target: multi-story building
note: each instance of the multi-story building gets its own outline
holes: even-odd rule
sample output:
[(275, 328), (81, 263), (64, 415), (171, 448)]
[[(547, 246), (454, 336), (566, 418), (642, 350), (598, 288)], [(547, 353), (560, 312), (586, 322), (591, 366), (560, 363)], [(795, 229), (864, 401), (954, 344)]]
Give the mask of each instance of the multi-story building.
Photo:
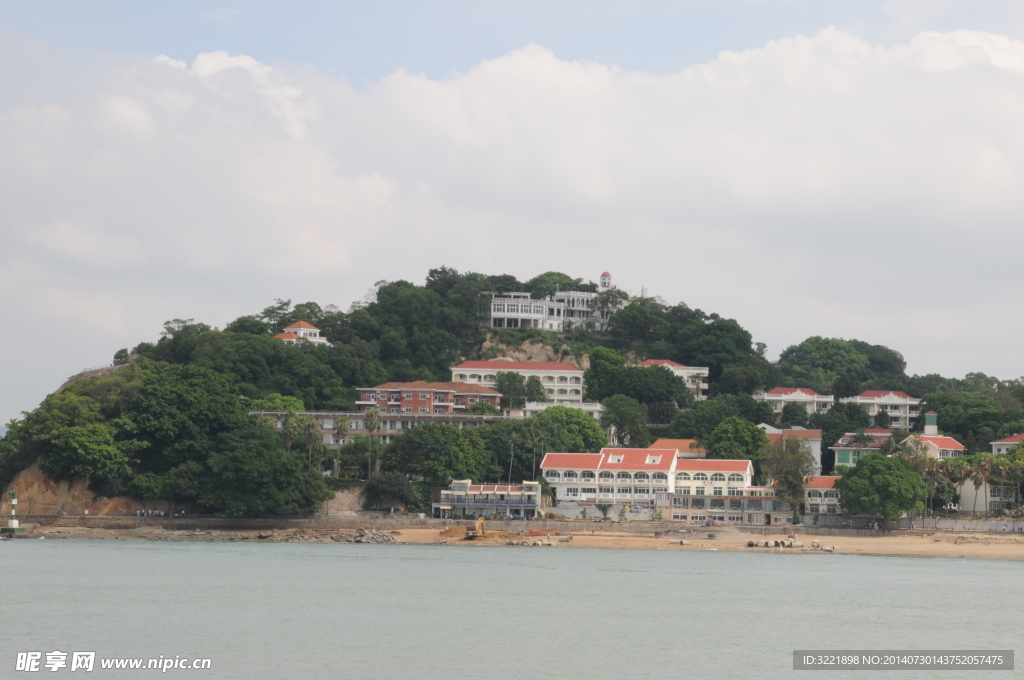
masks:
[(771, 443), (787, 439), (799, 439), (806, 440), (815, 459), (816, 463), (816, 469), (814, 474), (820, 474), (822, 467), (822, 430), (813, 430), (799, 427), (784, 429), (776, 428), (763, 423), (758, 426), (764, 430), (769, 441)]
[(891, 419), (891, 428), (910, 430), (915, 424), (920, 413), (921, 400), (900, 391), (871, 390), (854, 397), (842, 398), (838, 401), (845, 403), (856, 403), (862, 406), (872, 419), (879, 411), (885, 411)]
[(805, 499), (805, 511), (807, 515), (830, 514), (841, 514), (841, 509), (839, 503), (839, 493), (835, 486), (838, 476), (813, 476), (806, 479), (804, 491)]
[(498, 361), (467, 361), (452, 368), (452, 381), (494, 387), (497, 372), (514, 372), (526, 378), (537, 376), (547, 392), (548, 400), (557, 404), (565, 405), (583, 401), (584, 381), (584, 370), (570, 363)]
[(1012, 449), (1019, 445), (1024, 439), (1024, 434), (1015, 434), (1011, 436), (991, 442), (992, 453), (996, 455), (1008, 454)]
[(524, 481), (519, 485), (485, 484), (475, 484), (468, 480), (453, 480), (449, 488), (441, 490), (439, 502), (432, 503), (433, 517), (446, 518), (493, 516), (532, 518), (539, 516), (542, 498), (540, 482)]
[(835, 465), (855, 466), (857, 461), (865, 455), (879, 451), (884, 443), (892, 436), (892, 430), (879, 428), (863, 430), (863, 440), (858, 440), (857, 433), (846, 433), (836, 442), (828, 448), (835, 453)]
[(374, 408), (380, 415), (435, 414), (439, 415), (460, 413), (480, 402), (488, 403), (496, 408), (500, 407), (501, 394), (491, 388), (482, 385), (460, 382), (429, 383), (424, 381), (391, 382), (370, 388), (358, 388), (359, 397), (355, 404), (361, 413)]
[[(377, 426), (374, 430), (367, 429), (366, 412), (316, 411), (306, 411), (291, 413), (280, 411), (251, 411), (250, 415), (270, 419), (278, 429), (282, 429), (287, 418), (299, 416), (310, 416), (318, 421), (324, 446), (335, 449), (361, 435), (372, 436), (386, 443), (411, 428), (427, 423), (441, 423), (450, 424), (463, 429), (517, 418), (501, 415), (452, 413), (408, 413), (395, 415), (378, 411)], [(345, 434), (340, 435), (338, 426), (340, 420), (346, 421)]]
[(834, 402), (834, 395), (822, 395), (810, 388), (776, 387), (769, 391), (753, 395), (755, 400), (768, 402), (774, 411), (777, 423), (781, 421), (783, 410), (787, 403), (799, 403), (804, 405), (808, 414), (824, 413), (830, 410)]
[(670, 360), (658, 359), (649, 359), (640, 363), (641, 367), (660, 366), (668, 369), (674, 374), (683, 379), (696, 400), (701, 401), (707, 399), (709, 387), (707, 381), (709, 371), (708, 367), (689, 367)]
[(662, 506), (669, 507), (669, 495), (673, 490), (673, 478), (677, 460), (677, 451), (673, 449), (635, 449), (605, 448), (599, 453), (547, 453), (541, 464), (541, 469), (557, 500), (568, 505), (591, 504)]
[(535, 416), (552, 407), (559, 406), (573, 408), (581, 410), (589, 415), (596, 420), (600, 420), (605, 409), (604, 405), (599, 402), (592, 401), (570, 402), (527, 402), (522, 410), (512, 409), (506, 409), (506, 415), (518, 415), (521, 413), (523, 417), (527, 418)]
[(481, 294), (490, 297), (489, 309), (482, 326), (490, 328), (529, 328), (563, 332), (593, 324), (595, 330), (604, 331), (612, 314), (626, 304), (620, 300), (607, 309), (598, 309), (594, 302), (601, 292), (616, 289), (611, 283), (611, 274), (603, 272), (598, 292), (574, 291), (561, 291), (545, 299), (533, 299), (529, 292), (486, 292)]
[(925, 425), (923, 429), (923, 434), (915, 434), (905, 439), (903, 443), (913, 440), (923, 444), (925, 455), (932, 458), (947, 459), (966, 455), (968, 452), (965, 446), (953, 438), (939, 434), (937, 426), (937, 412), (930, 411), (925, 414)]
[(959, 496), (959, 513), (983, 513), (991, 515), (997, 515), (1002, 514), (1004, 510), (1013, 510), (1019, 505), (1018, 490), (1017, 486), (1001, 486), (991, 485), (988, 481), (984, 481), (979, 487), (975, 486), (973, 480), (967, 480), (956, 485), (956, 490)]
[(304, 321), (300, 321), (285, 327), (283, 332), (276, 335), (274, 337), (281, 340), (287, 344), (296, 344), (303, 341), (309, 342), (315, 344), (330, 344), (327, 339), (320, 336), (320, 330), (316, 327)]

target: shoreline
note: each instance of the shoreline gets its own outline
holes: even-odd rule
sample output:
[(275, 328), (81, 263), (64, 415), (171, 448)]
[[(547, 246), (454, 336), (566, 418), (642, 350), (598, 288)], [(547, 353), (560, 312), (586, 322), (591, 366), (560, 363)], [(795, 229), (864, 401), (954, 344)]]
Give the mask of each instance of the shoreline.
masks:
[[(1004, 532), (938, 532), (919, 535), (863, 536), (795, 534), (802, 546), (787, 548), (747, 546), (748, 541), (781, 539), (785, 536), (761, 536), (733, 530), (713, 529), (690, 530), (662, 538), (630, 532), (552, 532), (551, 536), (527, 536), (503, 530), (486, 530), (486, 536), (475, 540), (465, 540), (463, 525), (444, 529), (400, 526), (392, 530), (377, 529), (391, 534), (397, 544), (524, 547), (513, 543), (539, 544), (543, 547), (654, 550), (746, 552), (802, 554), (829, 554), (908, 557), (941, 557), (963, 559), (1024, 560), (1024, 537)], [(357, 542), (359, 529), (297, 528), (252, 530), (174, 529), (152, 526), (121, 529), (67, 526), (46, 526), (34, 525), (11, 540), (127, 540), (277, 543), (334, 543)], [(813, 548), (811, 542), (816, 542), (832, 551)]]

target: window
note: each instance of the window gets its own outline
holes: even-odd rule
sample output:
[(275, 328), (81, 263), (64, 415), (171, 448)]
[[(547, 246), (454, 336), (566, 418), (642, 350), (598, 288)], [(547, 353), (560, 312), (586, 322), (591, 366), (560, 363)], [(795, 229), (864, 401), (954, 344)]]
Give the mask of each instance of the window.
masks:
[(564, 384), (568, 382), (568, 378), (565, 376), (558, 376), (557, 382), (560, 384)]
[(425, 407), (419, 407), (419, 413), (429, 413), (429, 409)]
[(830, 514), (837, 514), (838, 509), (836, 505), (832, 504), (827, 506), (827, 513)]
[(850, 460), (850, 455), (848, 451), (839, 451), (837, 455), (837, 462), (840, 464), (849, 464)]
[(710, 509), (725, 509), (725, 499), (710, 499)]
[(507, 312), (510, 313), (518, 313), (519, 311), (519, 305), (517, 304), (508, 304), (507, 307)]
[(412, 413), (412, 407), (403, 407), (402, 410), (403, 413)]
[(821, 492), (819, 491), (818, 491), (811, 490), (807, 491), (807, 498), (811, 499), (814, 498), (821, 498)]
[(504, 313), (505, 309), (504, 303), (493, 303), (492, 306), (492, 311), (499, 313)]
[(400, 412), (400, 408), (398, 407), (393, 407), (390, 409), (390, 413), (395, 414), (399, 413)]
[(673, 507), (687, 507), (687, 503), (688, 499), (684, 498), (677, 497), (673, 497)]
[(546, 376), (543, 378), (544, 382), (554, 382), (554, 378), (551, 376)]
[(602, 480), (610, 480), (614, 478), (614, 475), (610, 472), (606, 471), (602, 471), (604, 472), (599, 473), (599, 478)]
[(827, 498), (833, 499), (837, 499), (839, 495), (838, 492), (834, 491), (827, 491), (824, 493), (824, 497)]
[(664, 473), (662, 473), (658, 472), (660, 473), (655, 473), (652, 475), (652, 479), (656, 480), (660, 480), (667, 481), (667, 475)]
[(672, 518), (673, 516), (673, 520), (683, 520), (683, 521), (687, 520), (687, 514), (685, 513), (673, 513)]
[(728, 496), (742, 496), (742, 489), (735, 487), (728, 487)]
[(728, 515), (728, 522), (734, 522), (741, 523), (743, 519), (742, 514), (732, 514)]
[(546, 470), (545, 473), (545, 477), (549, 479), (556, 479), (560, 478), (560, 472), (553, 470)]
[(470, 397), (469, 396), (468, 401), (470, 404), (474, 404), (477, 403), (477, 398), (475, 397)]
[(676, 480), (679, 481), (686, 481), (690, 480), (690, 475), (687, 473), (683, 472), (681, 473), (677, 473), (676, 476)]
[(538, 315), (542, 315), (544, 312), (544, 307), (542, 306), (533, 306), (533, 314)]
[(691, 507), (695, 509), (703, 509), (705, 506), (705, 499), (695, 498), (691, 500)]
[(815, 514), (820, 513), (820, 506), (817, 504), (809, 504), (808, 509), (809, 513)]
[(744, 478), (742, 474), (734, 473), (729, 475), (728, 480), (730, 482), (742, 482)]
[(483, 380), (486, 382), (494, 382), (495, 378), (496, 377), (492, 374), (488, 374), (484, 375)]
[(630, 488), (626, 487), (619, 487), (618, 490), (618, 494), (621, 495), (627, 495), (627, 497), (630, 493)]
[(707, 481), (708, 479), (707, 475), (703, 473), (697, 473), (693, 475), (693, 479), (697, 481)]
[(440, 408), (435, 408), (434, 411), (435, 414), (442, 414), (444, 413), (444, 409), (439, 407)]
[(636, 494), (646, 495), (650, 493), (650, 489), (645, 487), (638, 487), (634, 490)]
[(574, 384), (581, 384), (581, 378), (577, 377), (572, 377), (570, 382)]
[(420, 393), (419, 395), (419, 399), (422, 400), (428, 400), (430, 399), (430, 395), (426, 393)]
[(577, 496), (579, 493), (579, 488), (570, 487), (566, 487), (565, 491), (567, 495)]
[(719, 486), (715, 486), (717, 487), (713, 487), (713, 495), (718, 496), (722, 496), (723, 494), (723, 488)]
[(582, 479), (591, 480), (592, 480), (596, 477), (592, 471), (585, 471), (580, 474)]
[(564, 472), (563, 477), (568, 479), (569, 478), (573, 479), (577, 478), (577, 473), (574, 471), (568, 471)]
[(721, 482), (725, 481), (725, 475), (721, 473), (715, 473), (711, 475), (711, 481), (716, 482)]
[(729, 499), (729, 510), (742, 510), (742, 501), (739, 499)]
[(763, 510), (762, 500), (746, 500), (748, 510)]
[(627, 480), (631, 478), (631, 477), (630, 473), (624, 471), (620, 471), (616, 475), (618, 479), (623, 479)]
[(612, 487), (600, 487), (599, 489), (600, 493), (605, 494), (609, 494), (614, 493), (614, 488)]
[(637, 480), (647, 480), (649, 479), (649, 475), (645, 472), (638, 472), (633, 476)]
[(584, 487), (581, 491), (585, 494), (595, 494), (597, 493), (597, 489), (592, 487)]
[(554, 394), (554, 390), (552, 389), (547, 389), (546, 392), (548, 395), (552, 395)]
[(677, 487), (677, 493), (683, 495), (690, 495), (691, 491), (691, 487), (687, 486), (682, 486), (684, 487)]
[(705, 487), (701, 486), (697, 486), (694, 490), (694, 495), (699, 496), (704, 496), (705, 494)]
[(660, 462), (661, 456), (648, 455), (646, 463), (650, 465), (655, 465)]

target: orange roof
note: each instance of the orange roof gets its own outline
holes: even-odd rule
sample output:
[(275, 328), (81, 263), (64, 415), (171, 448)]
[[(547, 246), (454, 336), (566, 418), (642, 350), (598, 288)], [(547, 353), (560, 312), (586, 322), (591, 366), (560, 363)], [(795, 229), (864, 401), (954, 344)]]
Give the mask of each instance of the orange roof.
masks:
[(611, 274), (608, 272), (606, 271), (601, 274), (601, 277), (611, 277)]
[(808, 388), (786, 387), (776, 387), (766, 393), (769, 395), (787, 395), (797, 393), (803, 393), (812, 396), (823, 396), (812, 389)]
[(997, 440), (991, 443), (1020, 443), (1024, 438), (1024, 434), (1016, 434), (1009, 437)]
[(687, 368), (687, 366), (678, 363), (670, 360), (658, 359), (649, 359), (640, 363), (640, 366), (644, 367), (655, 366), (669, 366), (683, 368)]
[(278, 334), (273, 337), (284, 340), (285, 339), (300, 339), (300, 336), (295, 333), (288, 332), (284, 332)]
[(679, 451), (691, 451), (695, 452), (706, 453), (705, 449), (698, 445), (692, 448), (690, 444), (697, 444), (697, 440), (693, 439), (678, 439), (660, 438), (650, 445), (649, 449), (675, 449)]
[(572, 364), (566, 363), (540, 362), (472, 361), (467, 361), (452, 368), (452, 370), (461, 369), (489, 369), (497, 371), (506, 370), (535, 370), (558, 371), (569, 371), (582, 372), (582, 369)]
[[(670, 470), (678, 452), (674, 449), (641, 449), (605, 448), (600, 453), (604, 456), (599, 468), (603, 470), (610, 469), (666, 470)], [(621, 462), (615, 463), (611, 462), (612, 457), (621, 456)], [(658, 462), (650, 463), (646, 462), (651, 455), (656, 458)]]
[(868, 390), (857, 396), (864, 398), (876, 398), (891, 395), (904, 399), (914, 399), (910, 395), (902, 391), (882, 390)]
[(931, 443), (941, 449), (960, 450), (967, 450), (964, 446), (951, 437), (945, 436), (937, 436), (913, 435), (919, 440)]
[(745, 472), (752, 469), (752, 463), (748, 460), (698, 459), (679, 459), (677, 462), (677, 471), (728, 471)]
[(598, 469), (602, 458), (602, 454), (582, 453), (546, 453), (541, 463), (541, 469), (548, 469), (555, 468), (562, 469)]
[(307, 322), (303, 321), (298, 321), (286, 327), (285, 330), (290, 329), (304, 329), (319, 330), (318, 328)]
[(780, 433), (766, 433), (768, 440), (773, 443), (782, 439), (806, 439), (813, 440), (822, 438), (822, 430), (809, 430), (785, 429)]
[(829, 489), (834, 488), (835, 482), (841, 477), (837, 476), (811, 476), (806, 479), (805, 488), (824, 489)]
[(420, 380), (409, 382), (389, 382), (370, 388), (356, 388), (360, 390), (415, 390), (419, 389), (428, 390), (452, 392), (463, 394), (467, 393), (493, 395), (500, 396), (500, 393), (491, 388), (480, 385), (457, 382), (427, 382)]

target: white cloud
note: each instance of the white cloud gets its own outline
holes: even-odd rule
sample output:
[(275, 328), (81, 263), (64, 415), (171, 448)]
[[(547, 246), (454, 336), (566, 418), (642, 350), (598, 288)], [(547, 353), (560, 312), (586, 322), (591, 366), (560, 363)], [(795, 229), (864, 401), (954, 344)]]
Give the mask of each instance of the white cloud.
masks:
[[(976, 32), (924, 33), (903, 44), (883, 48), (832, 28), (818, 34), (778, 40), (664, 76), (560, 59), (533, 44), (440, 81), (401, 70), (359, 89), (324, 74), (220, 52), (198, 55), (191, 65), (160, 56), (103, 74), (62, 107), (39, 101), (0, 107), (0, 199), (4, 203), (0, 263), (5, 318), (42, 320), (76, 329), (30, 342), (10, 334), (3, 341), (5, 385), (30, 380), (38, 398), (79, 367), (103, 362), (118, 348), (156, 337), (163, 319), (190, 316), (218, 325), (281, 296), (347, 305), (380, 278), (420, 280), (429, 267), (447, 264), (463, 269), (532, 275), (553, 268), (589, 278), (610, 269), (622, 286), (735, 317), (775, 352), (812, 334), (856, 337), (894, 347), (906, 355), (913, 371), (1024, 373), (1014, 337), (1023, 330), (1012, 312), (1021, 293), (1016, 253), (1021, 250), (1024, 165), (1024, 44), (1000, 36)], [(8, 414), (32, 405), (15, 393), (0, 404)], [(39, 385), (40, 364), (47, 365), (49, 383)]]

